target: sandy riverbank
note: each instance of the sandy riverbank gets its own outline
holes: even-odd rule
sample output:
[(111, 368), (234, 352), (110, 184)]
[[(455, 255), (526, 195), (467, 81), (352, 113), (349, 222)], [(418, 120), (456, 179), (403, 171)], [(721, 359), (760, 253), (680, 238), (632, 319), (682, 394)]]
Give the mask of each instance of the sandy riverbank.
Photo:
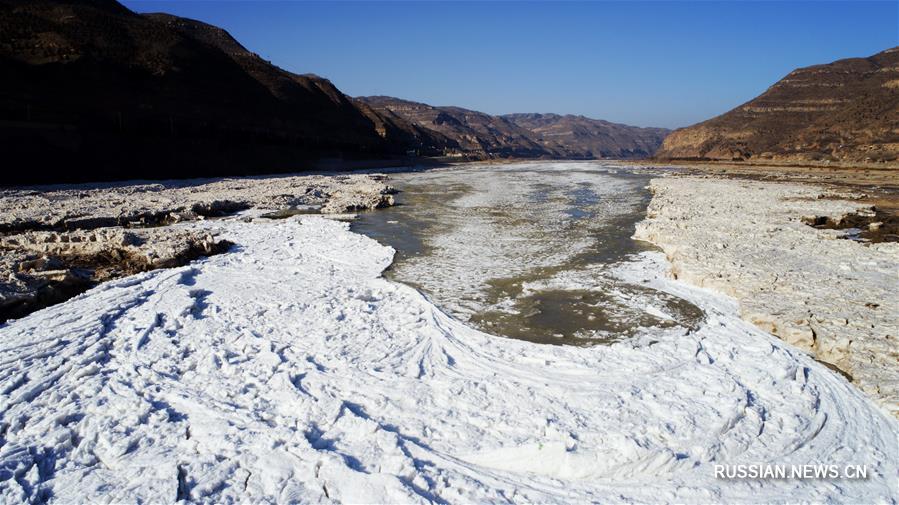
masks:
[(836, 163), (824, 164), (767, 164), (739, 162), (687, 161), (678, 160), (663, 162), (651, 160), (623, 160), (612, 162), (624, 166), (675, 169), (683, 173), (694, 175), (704, 174), (724, 177), (757, 180), (769, 180), (829, 184), (853, 187), (864, 187), (870, 190), (884, 190), (891, 193), (899, 190), (899, 165), (875, 163), (864, 165), (840, 164)]
[(661, 246), (672, 265), (675, 278), (731, 295), (739, 301), (742, 317), (848, 374), (855, 384), (895, 414), (899, 414), (899, 321), (895, 318), (899, 311), (899, 243), (862, 243), (842, 238), (848, 230), (816, 229), (803, 222), (803, 218), (826, 217), (835, 218), (870, 207), (869, 201), (847, 192), (809, 184), (727, 179), (704, 176), (676, 176), (652, 180), (651, 187), (654, 194), (645, 221), (638, 225), (635, 236)]

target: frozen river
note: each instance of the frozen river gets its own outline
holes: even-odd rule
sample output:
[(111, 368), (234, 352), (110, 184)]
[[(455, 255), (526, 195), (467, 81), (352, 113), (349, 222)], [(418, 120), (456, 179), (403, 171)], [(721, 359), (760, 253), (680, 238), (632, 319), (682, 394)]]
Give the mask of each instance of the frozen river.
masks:
[(649, 176), (598, 163), (538, 162), (496, 166), (470, 166), (391, 175), (391, 183), (400, 190), (396, 207), (363, 214), (351, 228), (394, 247), (397, 255), (387, 277), (415, 286), (451, 315), (490, 333), (542, 343), (592, 344), (616, 341), (652, 327), (696, 326), (703, 313), (690, 303), (669, 294), (624, 282), (609, 273), (610, 269), (650, 246), (631, 238), (635, 223), (641, 220), (651, 195), (646, 188)]
[[(399, 253), (349, 229), (350, 224), (309, 214), (277, 220), (240, 216), (180, 223), (174, 227), (214, 233), (235, 245), (230, 251), (176, 268), (155, 270), (103, 283), (79, 296), (0, 326), (0, 503), (494, 503), (895, 503), (897, 422), (850, 383), (799, 351), (741, 319), (734, 300), (669, 278), (665, 256), (628, 238), (647, 198), (644, 176), (611, 172), (598, 164), (542, 164), (441, 170), (396, 176), (402, 206), (369, 214), (354, 226), (398, 248)], [(867, 479), (722, 479), (717, 465), (770, 465), (864, 466)], [(543, 342), (604, 343), (609, 345), (540, 345), (522, 339)]]

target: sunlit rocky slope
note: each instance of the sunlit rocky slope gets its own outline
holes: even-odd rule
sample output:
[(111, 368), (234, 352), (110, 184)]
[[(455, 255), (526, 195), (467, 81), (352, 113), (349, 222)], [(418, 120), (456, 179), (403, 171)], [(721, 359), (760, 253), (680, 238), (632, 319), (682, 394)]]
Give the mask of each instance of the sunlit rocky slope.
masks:
[(667, 137), (657, 155), (660, 159), (696, 159), (785, 162), (895, 162), (899, 156), (899, 46), (866, 58), (851, 58), (795, 70), (779, 81), (758, 97), (724, 114), (690, 127), (677, 130)]
[(523, 113), (502, 116), (518, 126), (529, 130), (534, 138), (546, 149), (563, 158), (642, 158), (650, 156), (657, 150), (670, 130), (663, 128), (642, 128), (574, 115)]

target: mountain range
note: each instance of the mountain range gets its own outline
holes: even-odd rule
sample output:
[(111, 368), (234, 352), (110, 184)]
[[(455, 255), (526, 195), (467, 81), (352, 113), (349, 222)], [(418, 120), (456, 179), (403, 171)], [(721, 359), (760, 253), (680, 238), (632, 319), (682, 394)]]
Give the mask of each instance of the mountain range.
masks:
[(671, 132), (663, 128), (641, 128), (575, 115), (521, 113), (506, 115), (502, 117), (529, 131), (543, 147), (563, 158), (643, 158), (651, 156), (659, 147), (662, 140)]
[(356, 99), (373, 108), (383, 115), (399, 118), (437, 133), (451, 141), (441, 146), (449, 152), (487, 157), (545, 157), (575, 159), (620, 158), (645, 158), (653, 154), (670, 130), (660, 128), (641, 128), (573, 115), (543, 114), (532, 113), (495, 116), (458, 107), (444, 106), (438, 107), (391, 97), (375, 96)]
[(0, 0), (0, 145), (7, 167), (1, 184), (225, 175), (299, 171), (325, 160), (362, 160), (451, 155), (473, 160), (500, 157), (648, 157), (661, 142), (666, 130), (636, 128), (571, 116), (529, 115), (500, 117), (453, 107), (435, 107), (384, 97), (352, 99), (324, 78), (310, 74), (300, 75), (281, 69), (247, 49), (221, 28), (168, 14), (137, 14), (113, 0)]
[(754, 99), (724, 114), (687, 128), (676, 130), (666, 138), (656, 156), (660, 159), (749, 161), (774, 163), (837, 162), (856, 164), (896, 162), (899, 157), (899, 46), (868, 57), (844, 59), (832, 63), (801, 68), (791, 72)]
[(499, 158), (649, 158), (671, 160), (782, 163), (836, 162), (858, 164), (899, 163), (899, 46), (866, 58), (852, 58), (795, 70), (754, 99), (722, 115), (673, 132), (660, 128), (640, 128), (572, 115), (526, 113), (497, 116), (453, 106), (435, 106), (386, 96), (348, 97), (326, 78), (284, 70), (250, 51), (219, 27), (169, 14), (136, 14), (114, 0), (0, 0), (0, 148), (6, 169), (0, 184), (236, 175), (300, 171), (329, 163), (335, 167), (365, 160), (405, 163), (423, 157), (472, 160)]

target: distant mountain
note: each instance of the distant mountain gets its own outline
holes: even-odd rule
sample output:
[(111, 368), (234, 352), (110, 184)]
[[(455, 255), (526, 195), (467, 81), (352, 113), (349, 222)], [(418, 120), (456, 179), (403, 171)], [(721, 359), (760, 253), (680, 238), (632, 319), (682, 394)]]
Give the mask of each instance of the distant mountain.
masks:
[(642, 128), (593, 119), (578, 115), (568, 115), (527, 113), (501, 116), (516, 125), (531, 132), (532, 136), (546, 149), (561, 157), (570, 158), (643, 158), (651, 156), (659, 147), (670, 131), (663, 128)]
[(696, 159), (786, 162), (813, 162), (836, 161), (851, 163), (866, 162), (895, 162), (899, 157), (899, 46), (866, 58), (854, 58), (794, 70), (758, 97), (724, 114), (693, 126), (677, 130), (667, 137), (656, 156), (662, 159)]
[(531, 132), (516, 125), (507, 119), (457, 107), (440, 107), (384, 96), (373, 96), (369, 97), (358, 97), (357, 101), (364, 103), (385, 116), (400, 118), (419, 127), (438, 133), (447, 141), (443, 147), (450, 151), (475, 156), (501, 156), (538, 157), (550, 154), (533, 138)]
[(648, 157), (657, 149), (669, 131), (661, 128), (640, 128), (577, 116), (550, 114), (515, 114), (496, 116), (457, 107), (435, 106), (384, 96), (358, 97), (357, 101), (366, 104), (385, 116), (401, 118), (412, 124), (438, 133), (450, 141), (442, 146), (448, 151), (471, 156), (500, 156), (562, 158), (625, 158)]

